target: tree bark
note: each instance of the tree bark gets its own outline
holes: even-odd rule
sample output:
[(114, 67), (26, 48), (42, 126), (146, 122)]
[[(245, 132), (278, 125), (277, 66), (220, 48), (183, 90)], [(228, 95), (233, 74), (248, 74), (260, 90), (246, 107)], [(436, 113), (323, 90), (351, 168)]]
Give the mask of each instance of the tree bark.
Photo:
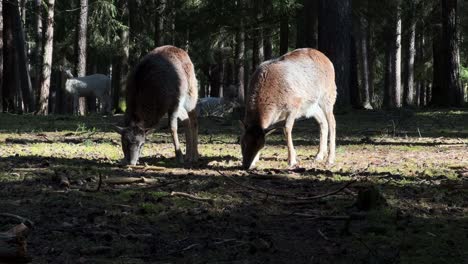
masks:
[(14, 1), (12, 5), (13, 10), (14, 24), (15, 30), (14, 34), (15, 44), (16, 48), (15, 49), (17, 54), (20, 79), (22, 96), (23, 97), (25, 110), (27, 112), (35, 112), (35, 103), (28, 66), (29, 65), (28, 60), (25, 40), (25, 36), (22, 22), (21, 17), (20, 9), (17, 1)]
[(408, 19), (409, 29), (406, 56), (406, 70), (404, 92), (404, 98), (405, 106), (413, 107), (416, 105), (415, 98), (415, 94), (414, 71), (414, 66), (416, 54), (416, 20), (415, 16), (414, 3), (410, 2), (411, 10), (410, 15)]
[(3, 88), (3, 84), (4, 74), (3, 70), (4, 58), (3, 54), (4, 50), (3, 39), (3, 35), (4, 30), (3, 29), (3, 2), (4, 1), (0, 0), (0, 113), (4, 111), (3, 104), (4, 97)]
[(114, 105), (113, 107), (116, 113), (123, 113), (125, 109), (124, 110), (126, 99), (126, 85), (127, 77), (129, 69), (129, 48), (130, 42), (129, 38), (130, 18), (130, 9), (128, 0), (120, 0), (120, 9), (123, 13), (124, 23), (129, 29), (123, 29), (120, 33), (120, 50), (118, 54), (113, 60), (113, 72), (112, 74), (113, 78), (112, 82), (113, 92), (113, 99)]
[(361, 83), (362, 89), (361, 88), (362, 93), (363, 105), (364, 109), (372, 109), (370, 93), (370, 80), (369, 57), (368, 47), (369, 41), (369, 32), (368, 28), (369, 26), (368, 22), (365, 17), (359, 18), (360, 28), (360, 33), (361, 31), (360, 37), (361, 39), (359, 43), (360, 53), (361, 75), (362, 85)]
[[(270, 60), (273, 56), (272, 39), (272, 30), (271, 23), (267, 23), (268, 25), (264, 27), (263, 28), (263, 46), (264, 60)], [(263, 0), (263, 4), (262, 13), (264, 18), (269, 18), (273, 16), (273, 5), (272, 0)]]
[(307, 47), (312, 48), (317, 48), (318, 44), (318, 18), (319, 0), (302, 0), (301, 2), (302, 6), (298, 9), (296, 14), (297, 18), (297, 29), (296, 48), (303, 48)]
[[(236, 33), (235, 59), (236, 66), (235, 71), (235, 81), (237, 88), (238, 102), (243, 106), (245, 98), (244, 87), (244, 71), (245, 65), (244, 67), (245, 57), (245, 29), (244, 20), (241, 16), (240, 25), (240, 29)], [(239, 7), (241, 10), (244, 6), (242, 1), (238, 1)]]
[(359, 90), (358, 73), (358, 68), (357, 49), (356, 40), (353, 35), (351, 38), (352, 42), (351, 41), (350, 62), (350, 96), (351, 104), (353, 108), (358, 109), (362, 108), (361, 98)]
[(281, 19), (280, 24), (280, 55), (283, 55), (288, 52), (289, 48), (289, 16), (288, 18), (287, 14), (284, 14)]
[(15, 65), (15, 53), (13, 33), (12, 12), (11, 3), (7, 0), (3, 0), (3, 24), (4, 22), (3, 30), (4, 28), (3, 36), (4, 46), (3, 55), (4, 59), (3, 80), (2, 86), (3, 90), (3, 111), (8, 112), (14, 112), (16, 104), (15, 103), (15, 96), (18, 89), (16, 88), (17, 82), (15, 81), (19, 78), (16, 76)]
[(392, 75), (393, 67), (392, 65), (394, 61), (393, 62), (392, 55), (393, 55), (392, 50), (392, 46), (389, 40), (390, 40), (390, 36), (387, 36), (387, 43), (385, 49), (385, 64), (384, 83), (383, 104), (384, 108), (391, 108), (392, 106), (391, 99), (391, 95), (393, 84)]
[[(87, 24), (88, 14), (88, 0), (80, 0), (80, 11), (78, 27), (77, 52), (78, 56), (76, 70), (77, 68), (77, 76), (79, 77), (86, 76), (86, 72), (87, 40), (87, 30), (88, 22)], [(86, 115), (86, 101), (84, 97), (79, 98), (79, 115)]]
[(457, 13), (457, 0), (441, 0), (442, 4), (443, 30), (443, 38), (444, 42), (443, 46), (444, 50), (444, 61), (445, 67), (444, 76), (444, 80), (447, 84), (448, 102), (451, 106), (462, 106), (464, 102), (464, 92), (460, 80), (460, 55), (458, 33), (457, 24), (458, 20)]
[(392, 71), (391, 75), (392, 81), (392, 89), (390, 95), (391, 102), (390, 107), (393, 108), (401, 108), (402, 104), (401, 99), (402, 99), (401, 88), (401, 44), (402, 22), (401, 18), (400, 3), (396, 8), (396, 16), (394, 22), (393, 36), (392, 43), (393, 47), (392, 48)]
[(329, 57), (335, 66), (337, 88), (338, 92), (337, 105), (343, 108), (348, 108), (350, 104), (350, 93), (349, 89), (350, 85), (350, 62), (351, 40), (352, 20), (351, 16), (352, 2), (351, 0), (320, 0), (319, 15), (319, 49)]
[(44, 54), (42, 66), (41, 86), (39, 96), (39, 105), (38, 114), (44, 115), (48, 115), (48, 103), (50, 92), (50, 84), (52, 68), (53, 43), (54, 31), (54, 8), (55, 0), (47, 0), (47, 17), (45, 21), (45, 27), (46, 29), (44, 43)]
[(254, 72), (259, 64), (263, 62), (264, 58), (263, 49), (263, 33), (262, 26), (260, 22), (262, 18), (261, 7), (261, 0), (254, 0), (253, 4), (254, 6), (253, 11), (254, 11), (253, 15), (255, 20), (253, 33), (252, 38), (252, 47), (253, 51), (252, 56), (253, 56), (252, 61), (252, 72)]
[(42, 0), (34, 0), (35, 6), (35, 44), (32, 56), (32, 64), (34, 68), (34, 86), (33, 84), (34, 89), (37, 93), (38, 98), (37, 99), (39, 102), (39, 93), (41, 82), (42, 60), (42, 51), (43, 45), (42, 40), (43, 36), (42, 13)]
[(165, 14), (166, 10), (167, 0), (155, 0), (157, 12), (156, 10), (155, 14), (156, 12), (155, 21), (155, 32), (154, 39), (155, 45), (156, 47), (163, 46), (165, 42), (164, 37), (164, 22)]
[(440, 25), (434, 25), (433, 30), (432, 42), (433, 46), (433, 78), (431, 100), (427, 102), (434, 106), (447, 106), (449, 105), (447, 88), (447, 84), (444, 80), (445, 72), (445, 68), (443, 50), (443, 46), (442, 29)]
[(305, 39), (305, 47), (313, 48), (317, 48), (318, 44), (318, 32), (317, 28), (318, 24), (318, 18), (319, 0), (305, 0), (305, 6), (304, 4), (305, 12), (305, 24), (304, 28), (305, 30), (304, 32), (305, 36), (304, 41)]

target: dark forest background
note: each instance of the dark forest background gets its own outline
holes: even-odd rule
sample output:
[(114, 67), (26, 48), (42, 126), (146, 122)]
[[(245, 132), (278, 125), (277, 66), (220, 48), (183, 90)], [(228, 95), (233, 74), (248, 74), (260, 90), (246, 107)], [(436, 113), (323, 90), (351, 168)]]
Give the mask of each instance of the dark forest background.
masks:
[[(63, 89), (66, 78), (65, 69), (70, 69), (77, 77), (100, 72), (112, 77), (113, 110), (116, 114), (125, 110), (125, 83), (128, 72), (147, 52), (160, 45), (175, 45), (188, 51), (196, 67), (201, 96), (221, 97), (225, 94), (234, 93), (242, 104), (250, 75), (261, 62), (281, 55), (296, 48), (311, 47), (323, 51), (335, 64), (339, 97), (337, 104), (340, 109), (358, 108), (373, 109), (385, 108), (460, 107), (465, 105), (468, 82), (468, 5), (465, 1), (449, 0), (376, 1), (366, 0), (222, 0), (215, 1), (201, 0), (75, 0), (65, 1), (43, 0), (3, 0), (0, 4), (2, 15), (0, 19), (0, 83), (0, 111), (17, 113), (60, 114), (71, 113), (71, 100)], [(80, 101), (81, 112), (94, 112), (96, 107), (94, 98)]]

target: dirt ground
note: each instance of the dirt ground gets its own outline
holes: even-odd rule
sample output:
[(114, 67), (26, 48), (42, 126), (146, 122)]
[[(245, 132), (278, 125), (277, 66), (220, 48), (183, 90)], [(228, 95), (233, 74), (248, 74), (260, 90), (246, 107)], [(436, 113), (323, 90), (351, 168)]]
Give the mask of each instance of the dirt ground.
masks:
[(28, 219), (34, 223), (27, 240), (32, 263), (468, 263), (468, 111), (443, 111), (353, 112), (336, 116), (338, 125), (337, 160), (334, 166), (314, 162), (319, 137), (316, 123), (312, 120), (298, 122), (293, 133), (301, 167), (291, 170), (286, 167), (287, 152), (281, 130), (270, 136), (256, 170), (247, 172), (240, 169), (239, 129), (236, 120), (203, 117), (200, 121), (200, 162), (190, 167), (183, 167), (176, 163), (170, 135), (162, 121), (162, 128), (149, 137), (139, 167), (122, 167), (119, 162), (122, 157), (119, 136), (111, 129), (122, 117), (76, 117), (58, 116), (46, 117), (0, 114), (0, 232), (18, 224), (18, 220), (1, 215), (8, 212)]

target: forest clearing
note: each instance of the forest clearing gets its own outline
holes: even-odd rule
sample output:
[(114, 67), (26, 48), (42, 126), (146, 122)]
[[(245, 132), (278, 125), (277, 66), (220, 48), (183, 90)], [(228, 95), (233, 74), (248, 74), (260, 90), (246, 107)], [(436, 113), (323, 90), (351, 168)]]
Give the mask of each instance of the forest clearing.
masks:
[[(96, 116), (84, 117), (58, 116), (44, 117), (4, 114), (0, 115), (0, 207), (2, 211), (26, 218), (33, 223), (27, 240), (28, 256), (32, 257), (32, 263), (436, 263), (464, 263), (468, 257), (468, 167), (467, 152), (468, 111), (431, 110), (414, 112), (402, 110), (389, 112), (379, 111), (355, 111), (345, 114), (337, 114), (337, 160), (332, 166), (313, 161), (318, 147), (318, 129), (313, 119), (298, 122), (294, 131), (300, 166), (290, 170), (286, 162), (287, 153), (282, 132), (278, 131), (269, 137), (256, 170), (250, 171), (241, 170), (238, 123), (230, 119), (200, 118), (200, 161), (190, 168), (177, 165), (166, 122), (149, 138), (139, 165), (130, 167), (121, 166), (122, 152), (118, 135), (111, 126), (121, 120), (121, 116), (108, 117)], [(0, 230), (5, 231), (19, 222), (16, 218), (0, 217)]]
[(325, 263), (408, 264), (431, 263), (468, 263), (468, 0), (105, 0), (0, 0), (0, 264), (39, 263), (137, 264), (142, 263)]

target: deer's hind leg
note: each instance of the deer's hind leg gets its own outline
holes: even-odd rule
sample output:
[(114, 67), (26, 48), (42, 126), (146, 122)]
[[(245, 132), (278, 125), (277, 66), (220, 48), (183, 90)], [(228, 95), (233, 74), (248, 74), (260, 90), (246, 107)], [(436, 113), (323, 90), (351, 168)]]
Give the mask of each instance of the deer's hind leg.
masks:
[(330, 107), (330, 109), (327, 109), (326, 114), (325, 114), (327, 119), (330, 132), (329, 135), (329, 151), (328, 158), (327, 162), (330, 164), (333, 164), (335, 160), (336, 150), (335, 151), (336, 145), (336, 123), (335, 118), (333, 112), (333, 107)]
[(169, 121), (169, 125), (172, 137), (175, 150), (176, 158), (177, 162), (181, 163), (181, 165), (184, 161), (184, 159), (183, 154), (180, 147), (180, 142), (179, 140), (177, 130), (178, 132), (178, 119), (177, 112), (171, 112), (173, 113), (168, 113)]
[(191, 119), (188, 112), (183, 108), (179, 108), (178, 113), (178, 118), (184, 123), (184, 127), (186, 140), (186, 160), (189, 164), (190, 163), (196, 160), (194, 158), (195, 156), (194, 152), (195, 152), (193, 144), (192, 120)]
[(191, 157), (192, 161), (198, 161), (199, 156), (198, 147), (198, 119), (196, 110), (195, 109), (188, 113), (191, 127), (190, 128), (190, 132), (192, 137), (191, 146), (192, 152), (192, 156)]
[(327, 153), (327, 143), (329, 131), (329, 123), (325, 114), (321, 107), (317, 107), (317, 109), (314, 114), (314, 117), (319, 125), (320, 129), (320, 141), (319, 150), (316, 156), (316, 161), (322, 161)]

